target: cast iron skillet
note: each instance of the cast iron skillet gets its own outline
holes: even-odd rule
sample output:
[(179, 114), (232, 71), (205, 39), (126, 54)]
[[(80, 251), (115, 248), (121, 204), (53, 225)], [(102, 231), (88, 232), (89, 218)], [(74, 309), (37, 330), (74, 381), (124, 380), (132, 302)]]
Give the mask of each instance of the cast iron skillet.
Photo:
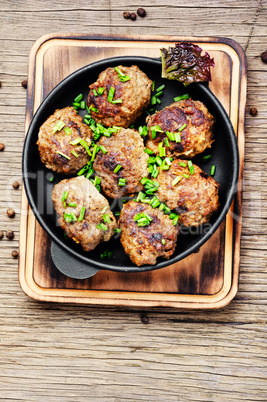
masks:
[[(90, 64), (76, 71), (57, 85), (43, 101), (34, 116), (31, 123), (25, 140), (22, 163), (25, 188), (30, 205), (36, 218), (42, 227), (52, 238), (52, 257), (59, 270), (68, 276), (81, 279), (92, 276), (100, 269), (124, 272), (137, 272), (155, 270), (172, 264), (186, 257), (195, 251), (208, 240), (222, 222), (230, 206), (233, 199), (238, 179), (239, 163), (238, 149), (235, 134), (229, 118), (222, 105), (205, 84), (195, 83), (186, 88), (180, 83), (161, 78), (161, 61), (153, 58), (129, 56), (131, 57), (118, 57), (107, 59)], [(216, 120), (215, 131), (215, 141), (212, 146), (211, 150), (206, 151), (203, 155), (211, 153), (212, 157), (207, 163), (202, 163), (202, 155), (194, 158), (193, 162), (199, 165), (209, 176), (211, 165), (216, 165), (216, 172), (214, 177), (220, 184), (219, 195), (221, 207), (217, 214), (212, 217), (210, 224), (203, 225), (199, 228), (183, 229), (179, 236), (175, 252), (169, 260), (159, 259), (157, 264), (138, 267), (133, 264), (125, 253), (119, 240), (118, 235), (109, 242), (100, 244), (96, 249), (88, 253), (84, 252), (81, 247), (71, 240), (65, 238), (63, 230), (59, 227), (51, 199), (51, 195), (54, 184), (58, 183), (64, 177), (57, 177), (54, 183), (50, 182), (51, 173), (41, 162), (36, 144), (39, 128), (42, 124), (56, 109), (71, 106), (74, 98), (79, 93), (83, 93), (86, 100), (88, 93), (88, 86), (96, 80), (100, 72), (108, 67), (118, 65), (136, 65), (147, 74), (149, 78), (156, 81), (156, 88), (164, 83), (166, 87), (162, 99), (162, 103), (156, 108), (159, 110), (172, 103), (174, 97), (189, 93), (193, 99), (202, 101)], [(111, 259), (100, 260), (100, 254), (107, 249), (114, 253)], [(116, 211), (121, 210), (121, 201), (110, 200), (111, 210)], [(135, 125), (145, 124), (145, 112)]]

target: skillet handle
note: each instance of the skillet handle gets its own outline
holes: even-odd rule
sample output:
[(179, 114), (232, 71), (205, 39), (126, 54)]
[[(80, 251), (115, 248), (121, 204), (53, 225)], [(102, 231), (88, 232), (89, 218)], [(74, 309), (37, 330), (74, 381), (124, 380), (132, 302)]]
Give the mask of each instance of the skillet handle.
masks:
[(51, 256), (54, 263), (56, 267), (60, 272), (69, 277), (76, 279), (85, 279), (94, 276), (99, 270), (83, 262), (76, 259), (70, 254), (64, 250), (54, 242), (52, 240), (51, 247)]

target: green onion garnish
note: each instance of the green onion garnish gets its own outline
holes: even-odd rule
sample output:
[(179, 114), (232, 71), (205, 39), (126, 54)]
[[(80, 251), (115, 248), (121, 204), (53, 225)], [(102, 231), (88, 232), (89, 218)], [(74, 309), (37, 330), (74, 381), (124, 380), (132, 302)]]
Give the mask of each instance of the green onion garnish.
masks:
[(141, 190), (138, 194), (136, 201), (138, 202), (145, 198), (146, 197), (145, 192), (144, 194)]
[(80, 108), (80, 103), (74, 102), (73, 101), (73, 106), (76, 111), (78, 108)]
[(76, 138), (76, 139), (70, 142), (70, 144), (74, 146), (75, 145), (79, 144), (81, 140), (81, 138)]
[(77, 207), (77, 203), (75, 202), (70, 202), (69, 201), (68, 206), (76, 208), (74, 207)]
[(158, 92), (162, 91), (165, 87), (164, 83), (163, 85), (162, 85), (156, 89), (156, 92)]
[(194, 168), (193, 164), (191, 160), (189, 160), (188, 163), (189, 173), (192, 175), (194, 172)]
[(109, 102), (112, 102), (115, 92), (115, 88), (114, 87), (110, 87), (107, 99)]
[(121, 186), (125, 186), (127, 181), (126, 179), (120, 178), (118, 182), (118, 185)]
[(156, 100), (158, 104), (161, 104), (161, 100), (157, 98)]
[(108, 152), (104, 146), (103, 145), (99, 145), (99, 149), (105, 154), (109, 153)]
[(63, 121), (59, 120), (55, 125), (53, 128), (52, 134), (54, 134), (58, 131), (61, 131), (65, 125), (65, 123)]
[(172, 186), (174, 187), (181, 179), (181, 177), (177, 176), (172, 182)]
[(216, 166), (214, 164), (213, 166), (212, 164), (211, 169), (210, 175), (213, 176), (215, 173)]
[(174, 141), (175, 141), (175, 136), (173, 132), (166, 131), (166, 134), (169, 139), (169, 140)]
[(181, 141), (181, 136), (179, 132), (175, 132), (177, 133), (174, 133), (174, 135), (176, 143), (180, 143)]
[(168, 142), (168, 138), (165, 138), (164, 140), (167, 147), (170, 147), (169, 140)]
[(204, 161), (205, 161), (211, 158), (211, 155), (205, 155), (207, 156), (203, 156), (202, 159)]
[(119, 228), (115, 228), (114, 231), (114, 233), (120, 233), (121, 231), (121, 229)]
[(185, 94), (185, 95), (175, 97), (175, 98), (172, 99), (176, 102), (177, 102), (184, 99), (189, 99), (190, 97), (190, 95), (189, 94)]
[(81, 94), (77, 95), (74, 99), (74, 102), (80, 102), (83, 98), (83, 94)]
[(148, 128), (145, 126), (140, 126), (138, 130), (139, 130), (139, 133), (141, 137), (143, 137), (147, 136), (148, 132)]
[(170, 219), (174, 219), (177, 215), (175, 213), (171, 213), (169, 216)]
[(139, 226), (148, 226), (153, 220), (153, 218), (146, 213), (137, 213), (133, 218), (134, 221), (138, 223), (136, 224)]
[(125, 82), (130, 80), (130, 77), (126, 75), (124, 75), (118, 67), (114, 67), (115, 71), (118, 73), (118, 77), (120, 81)]
[(114, 170), (114, 173), (117, 173), (122, 167), (119, 163)]
[(61, 201), (63, 202), (66, 201), (69, 193), (69, 191), (64, 191), (62, 195)]
[(65, 127), (64, 130), (67, 135), (70, 135), (72, 132), (70, 128), (71, 127)]
[(187, 164), (184, 162), (179, 162), (179, 165), (183, 167), (187, 167)]
[(104, 87), (99, 87), (97, 92), (98, 92), (99, 95), (102, 95), (104, 93), (105, 89)]
[(155, 89), (155, 80), (153, 80), (152, 83), (152, 91), (156, 90)]
[(95, 144), (93, 150), (91, 160), (93, 162), (97, 153), (99, 150), (99, 148), (97, 144)]
[(103, 217), (104, 224), (105, 223), (111, 223), (111, 220), (109, 215), (108, 214), (104, 214)]
[(162, 243), (164, 246), (166, 242), (165, 239), (162, 239)]
[(153, 151), (149, 150), (151, 149), (145, 148), (144, 151), (146, 153), (149, 155), (153, 155)]
[(90, 105), (89, 110), (91, 110), (96, 113), (99, 113), (99, 110), (96, 108), (92, 106), (94, 105)]
[(50, 182), (54, 182), (55, 178), (53, 175), (52, 175), (49, 180)]
[(161, 166), (163, 162), (161, 158), (158, 156), (157, 155), (155, 162), (156, 160), (156, 163), (160, 166)]
[(183, 174), (183, 177), (189, 179), (190, 176), (187, 174)]
[(102, 223), (98, 224), (96, 227), (100, 230), (108, 231), (106, 230), (108, 230), (107, 226)]
[(71, 152), (77, 159), (79, 155), (73, 150)]
[(179, 132), (181, 132), (187, 125), (185, 122), (179, 129)]
[(80, 107), (81, 109), (85, 109), (86, 104), (85, 101), (81, 101), (80, 103)]
[(172, 224), (173, 222), (173, 225), (176, 225), (177, 224), (179, 219), (179, 215), (176, 215), (175, 219), (174, 217)]
[(56, 153), (60, 155), (69, 160), (70, 160), (70, 157), (63, 153), (59, 151), (56, 151)]
[(78, 221), (82, 221), (84, 218), (84, 216), (86, 208), (83, 206), (81, 209), (80, 214), (78, 218)]
[(116, 100), (112, 100), (111, 103), (114, 104), (121, 104), (123, 102), (122, 99), (118, 99)]
[(151, 99), (151, 105), (156, 105), (157, 101), (157, 100), (156, 96), (152, 96)]
[(95, 90), (97, 89), (93, 89), (92, 91), (95, 97), (99, 96), (98, 95), (97, 91)]

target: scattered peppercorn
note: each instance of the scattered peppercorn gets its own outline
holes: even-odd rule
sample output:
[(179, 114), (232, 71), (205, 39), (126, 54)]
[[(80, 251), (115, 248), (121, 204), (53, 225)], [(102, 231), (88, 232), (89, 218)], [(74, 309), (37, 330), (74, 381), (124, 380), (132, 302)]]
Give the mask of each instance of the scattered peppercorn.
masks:
[(6, 213), (7, 213), (7, 216), (11, 218), (13, 218), (15, 215), (15, 211), (11, 208), (9, 208)]
[(3, 151), (5, 147), (6, 146), (2, 143), (0, 143), (0, 151)]
[(18, 189), (20, 185), (18, 181), (14, 181), (12, 185), (14, 189)]
[(17, 257), (18, 259), (19, 254), (17, 250), (13, 250), (11, 253), (12, 258), (16, 259)]
[(14, 237), (14, 232), (10, 230), (7, 230), (6, 233), (6, 237), (10, 240), (12, 240)]
[(142, 323), (147, 324), (149, 321), (147, 316), (146, 315), (142, 315), (141, 318)]
[(21, 86), (26, 89), (27, 87), (27, 80), (23, 80), (21, 83)]
[(250, 110), (250, 114), (253, 116), (256, 116), (258, 112), (256, 107), (252, 107)]
[(131, 13), (130, 15), (130, 19), (134, 21), (135, 19), (136, 21), (136, 14), (135, 13)]
[(130, 17), (130, 12), (123, 12), (123, 16), (125, 19), (129, 19)]
[(1, 229), (0, 234), (0, 239), (2, 239), (4, 235), (3, 231)]
[(145, 9), (141, 8), (138, 8), (137, 13), (141, 18), (142, 16), (142, 18), (146, 16), (146, 12)]
[(261, 56), (261, 60), (265, 63), (267, 63), (267, 51), (266, 51), (262, 53)]

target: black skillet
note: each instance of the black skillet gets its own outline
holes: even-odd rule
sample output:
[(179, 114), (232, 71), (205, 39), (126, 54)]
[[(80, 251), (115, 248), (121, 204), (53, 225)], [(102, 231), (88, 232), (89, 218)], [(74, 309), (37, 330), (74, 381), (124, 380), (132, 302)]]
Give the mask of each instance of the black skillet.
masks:
[[(53, 241), (51, 249), (52, 259), (59, 270), (66, 275), (74, 278), (81, 279), (94, 275), (97, 271), (102, 269), (123, 272), (137, 272), (155, 270), (172, 264), (186, 257), (195, 251), (209, 239), (219, 226), (226, 215), (234, 196), (238, 179), (239, 159), (236, 137), (229, 118), (222, 105), (210, 90), (206, 84), (195, 83), (186, 88), (180, 83), (161, 78), (161, 61), (153, 58), (129, 56), (131, 57), (119, 57), (107, 59), (93, 63), (78, 70), (59, 83), (43, 101), (32, 119), (25, 141), (22, 160), (23, 178), (28, 199), (34, 215), (44, 230), (49, 234)], [(212, 217), (210, 224), (187, 230), (183, 229), (178, 237), (177, 247), (173, 255), (169, 260), (159, 259), (157, 264), (138, 267), (133, 264), (125, 253), (119, 240), (118, 235), (109, 242), (100, 244), (96, 249), (88, 253), (83, 251), (81, 247), (71, 240), (64, 237), (63, 230), (59, 227), (51, 199), (51, 194), (54, 184), (58, 183), (63, 178), (58, 176), (53, 184), (49, 180), (51, 173), (41, 162), (36, 144), (39, 128), (42, 124), (56, 109), (71, 106), (74, 98), (78, 94), (82, 92), (86, 100), (88, 93), (88, 86), (96, 80), (100, 72), (109, 67), (118, 65), (137, 66), (156, 82), (156, 88), (165, 83), (164, 94), (161, 98), (162, 103), (156, 108), (159, 110), (173, 102), (173, 98), (188, 92), (193, 99), (202, 101), (216, 120), (214, 135), (215, 140), (210, 151), (203, 153), (213, 155), (206, 164), (202, 162), (202, 155), (194, 158), (193, 162), (200, 166), (209, 176), (211, 165), (217, 165), (214, 177), (220, 184), (219, 195), (221, 207), (217, 214)], [(115, 211), (120, 210), (122, 205), (121, 201), (110, 200), (111, 208)], [(107, 249), (112, 251), (112, 258), (101, 260), (100, 255)], [(135, 124), (135, 127), (145, 123), (146, 113)]]

